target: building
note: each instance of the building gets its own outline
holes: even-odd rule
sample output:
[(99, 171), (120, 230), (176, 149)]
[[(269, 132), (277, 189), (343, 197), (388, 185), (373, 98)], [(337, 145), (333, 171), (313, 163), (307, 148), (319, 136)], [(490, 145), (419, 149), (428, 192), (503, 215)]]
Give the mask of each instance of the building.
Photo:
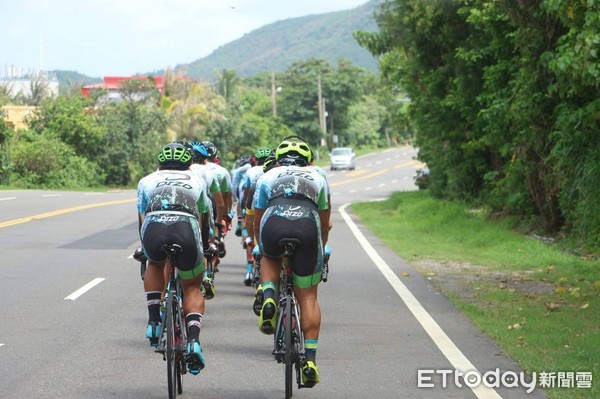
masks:
[(4, 119), (7, 124), (15, 130), (24, 129), (28, 129), (26, 122), (26, 117), (34, 113), (37, 107), (33, 106), (24, 106), (10, 105), (6, 105), (1, 108), (5, 115)]
[[(148, 76), (107, 76), (103, 78), (103, 83), (88, 85), (82, 87), (82, 95), (87, 96), (94, 90), (99, 89), (105, 89), (107, 92), (106, 97), (101, 100), (107, 101), (119, 101), (122, 99), (121, 94), (121, 86), (122, 82), (134, 79), (148, 80)], [(164, 95), (164, 83), (165, 79), (164, 76), (153, 76), (152, 79), (160, 93)]]
[(5, 72), (4, 76), (0, 77), (0, 86), (8, 87), (8, 93), (12, 98), (17, 97), (30, 98), (32, 95), (32, 89), (38, 84), (44, 85), (47, 92), (47, 95), (56, 97), (59, 93), (59, 82), (55, 74), (50, 72), (32, 70), (25, 74), (21, 68), (9, 68), (5, 65)]

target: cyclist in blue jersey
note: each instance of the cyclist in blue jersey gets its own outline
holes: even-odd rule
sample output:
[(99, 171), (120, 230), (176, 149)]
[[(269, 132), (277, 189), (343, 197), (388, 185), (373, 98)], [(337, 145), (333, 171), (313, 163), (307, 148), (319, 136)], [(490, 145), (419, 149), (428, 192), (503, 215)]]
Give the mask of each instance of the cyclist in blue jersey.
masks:
[(242, 180), (244, 207), (246, 209), (245, 224), (247, 235), (245, 239), (245, 245), (247, 263), (244, 284), (249, 287), (253, 282), (253, 259), (252, 250), (254, 246), (254, 234), (253, 230), (254, 214), (254, 208), (252, 205), (252, 199), (256, 182), (263, 173), (263, 164), (271, 152), (271, 148), (263, 147), (256, 151), (253, 158), (253, 165), (246, 173)]
[[(207, 188), (207, 192), (212, 204), (209, 221), (210, 230), (214, 232), (217, 224), (222, 220), (224, 207), (224, 202), (220, 187), (216, 178), (213, 172), (207, 165), (208, 151), (202, 143), (196, 141), (191, 143), (193, 158), (193, 162), (190, 168), (193, 173), (199, 178), (205, 181)], [(205, 273), (203, 280), (204, 291), (206, 299), (212, 299), (215, 295), (215, 287), (209, 276)], [(209, 250), (209, 247), (204, 247), (205, 252)], [(214, 236), (210, 239), (214, 242)], [(215, 251), (214, 255), (218, 255)]]
[(223, 258), (226, 253), (225, 244), (223, 239), (231, 227), (232, 215), (233, 210), (232, 183), (230, 172), (224, 167), (217, 163), (218, 160), (217, 155), (218, 151), (216, 146), (212, 142), (206, 141), (201, 141), (208, 153), (208, 161), (206, 165), (214, 176), (220, 188), (222, 195), (224, 204), (222, 218), (221, 220), (215, 220), (215, 225), (218, 229), (218, 233), (216, 236), (218, 240), (216, 243), (219, 250), (219, 257)]
[(275, 150), (277, 166), (261, 176), (257, 182), (254, 198), (255, 215), (254, 230), (262, 254), (261, 265), (261, 275), (264, 300), (259, 319), (259, 330), (266, 334), (273, 334), (276, 322), (276, 309), (275, 288), (279, 281), (280, 270), (285, 248), (277, 244), (281, 238), (297, 238), (301, 243), (294, 252), (293, 267), (294, 290), (301, 310), (301, 326), (305, 336), (306, 362), (302, 368), (302, 381), (305, 386), (313, 387), (320, 379), (316, 361), (316, 353), (321, 320), (321, 313), (317, 298), (317, 289), (322, 276), (323, 258), (323, 249), (328, 239), (330, 219), (330, 210), (328, 186), (325, 178), (315, 169), (308, 166), (312, 160), (312, 153), (308, 143), (296, 136), (285, 138)]
[(243, 236), (243, 230), (245, 227), (245, 221), (243, 220), (244, 214), (243, 216), (244, 211), (242, 202), (243, 192), (241, 185), (244, 176), (247, 170), (251, 168), (251, 155), (245, 155), (240, 157), (236, 164), (238, 165), (232, 172), (232, 190), (233, 200), (236, 204), (237, 224), (235, 235), (239, 237)]
[(172, 143), (163, 147), (158, 155), (158, 170), (139, 180), (137, 192), (137, 202), (140, 236), (144, 253), (148, 260), (148, 264), (144, 279), (144, 285), (149, 317), (146, 335), (152, 346), (157, 346), (161, 322), (160, 307), (163, 290), (165, 286), (165, 268), (166, 254), (161, 248), (166, 244), (179, 244), (184, 250), (177, 256), (177, 267), (184, 293), (183, 308), (186, 318), (188, 340), (187, 345), (190, 373), (198, 374), (205, 364), (199, 337), (205, 305), (205, 301), (200, 287), (205, 266), (202, 248), (202, 243), (207, 241), (209, 232), (201, 227), (204, 218), (208, 217), (210, 202), (207, 196), (205, 184), (194, 175), (189, 169), (192, 162), (192, 155), (184, 145), (179, 143)]

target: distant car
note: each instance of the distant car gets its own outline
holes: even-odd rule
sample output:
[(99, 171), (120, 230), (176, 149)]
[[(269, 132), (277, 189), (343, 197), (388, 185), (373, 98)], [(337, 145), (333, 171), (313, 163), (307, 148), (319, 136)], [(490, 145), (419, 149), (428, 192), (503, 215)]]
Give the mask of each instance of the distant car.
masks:
[(355, 170), (355, 161), (354, 163), (355, 154), (352, 148), (348, 147), (340, 147), (334, 148), (330, 155), (330, 170), (344, 169)]

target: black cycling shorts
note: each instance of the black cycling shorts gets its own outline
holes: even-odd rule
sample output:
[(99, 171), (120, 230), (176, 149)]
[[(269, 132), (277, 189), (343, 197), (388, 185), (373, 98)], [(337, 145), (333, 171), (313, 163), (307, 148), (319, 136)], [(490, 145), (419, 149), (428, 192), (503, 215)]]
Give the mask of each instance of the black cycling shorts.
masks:
[(163, 262), (166, 258), (166, 253), (160, 249), (166, 244), (177, 244), (181, 246), (183, 250), (177, 257), (176, 263), (180, 276), (185, 279), (189, 279), (201, 274), (204, 272), (204, 263), (203, 254), (200, 243), (201, 243), (199, 224), (198, 219), (194, 216), (183, 213), (159, 212), (154, 212), (147, 215), (143, 223), (141, 236), (143, 249), (147, 257), (152, 261), (158, 263)]
[[(285, 251), (284, 247), (277, 244), (280, 239), (285, 238), (294, 238), (299, 240), (301, 244), (295, 251), (292, 260), (292, 271), (298, 276), (309, 276), (322, 271), (322, 255), (319, 257), (321, 247), (319, 230), (317, 226), (317, 222), (314, 217), (299, 218), (292, 220), (271, 213), (261, 226), (261, 236), (262, 250), (265, 256), (272, 258), (278, 258), (284, 255)], [(305, 210), (312, 214), (310, 208)]]

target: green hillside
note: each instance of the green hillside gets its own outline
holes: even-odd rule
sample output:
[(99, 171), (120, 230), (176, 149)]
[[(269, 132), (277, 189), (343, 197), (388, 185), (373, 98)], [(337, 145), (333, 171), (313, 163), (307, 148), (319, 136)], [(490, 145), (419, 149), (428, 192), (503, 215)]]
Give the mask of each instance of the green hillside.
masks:
[(235, 70), (241, 76), (251, 76), (270, 70), (283, 71), (295, 61), (313, 58), (323, 58), (336, 65), (339, 59), (346, 59), (373, 72), (377, 71), (377, 61), (367, 50), (360, 47), (352, 37), (352, 33), (357, 30), (374, 31), (379, 30), (373, 18), (373, 12), (381, 0), (373, 0), (355, 9), (288, 19), (273, 23), (253, 31), (234, 41), (222, 46), (206, 57), (197, 60), (189, 64), (179, 65), (175, 69), (186, 68), (188, 76), (200, 79), (213, 80), (215, 76), (215, 70)]

